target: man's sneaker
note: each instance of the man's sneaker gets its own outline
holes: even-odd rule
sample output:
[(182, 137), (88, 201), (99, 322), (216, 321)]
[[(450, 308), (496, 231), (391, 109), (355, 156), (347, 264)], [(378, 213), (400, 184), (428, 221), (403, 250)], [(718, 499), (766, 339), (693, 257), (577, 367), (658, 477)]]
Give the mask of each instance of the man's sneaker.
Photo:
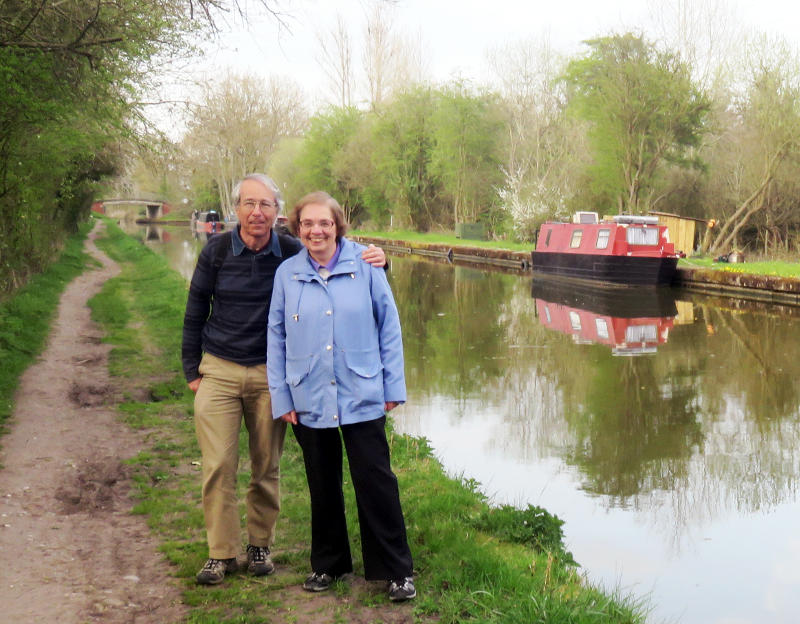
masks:
[(248, 572), (253, 575), (260, 576), (269, 575), (275, 571), (275, 567), (270, 556), (270, 550), (266, 547), (247, 545)]
[(209, 558), (201, 570), (196, 577), (197, 583), (207, 585), (213, 585), (221, 583), (227, 573), (232, 573), (238, 571), (238, 566), (236, 558), (224, 559), (219, 559)]
[(307, 591), (316, 592), (320, 592), (328, 590), (334, 579), (329, 574), (312, 572), (312, 573), (304, 582), (302, 587)]
[(391, 581), (389, 584), (389, 599), (394, 602), (400, 602), (412, 599), (416, 597), (416, 592), (412, 577), (407, 577), (399, 581)]

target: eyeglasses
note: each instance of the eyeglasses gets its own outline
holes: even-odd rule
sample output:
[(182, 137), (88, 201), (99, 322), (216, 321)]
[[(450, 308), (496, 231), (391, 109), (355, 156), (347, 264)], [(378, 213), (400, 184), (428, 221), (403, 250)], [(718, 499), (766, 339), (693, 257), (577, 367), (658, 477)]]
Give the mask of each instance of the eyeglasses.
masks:
[(259, 201), (251, 200), (247, 200), (240, 203), (248, 212), (252, 212), (256, 207), (260, 207), (261, 211), (264, 212), (270, 209), (277, 209), (279, 204), (275, 201), (263, 200)]
[(309, 230), (317, 226), (324, 230), (329, 230), (335, 227), (336, 223), (331, 220), (321, 220), (316, 222), (309, 220), (303, 220), (299, 222), (300, 228), (305, 230)]

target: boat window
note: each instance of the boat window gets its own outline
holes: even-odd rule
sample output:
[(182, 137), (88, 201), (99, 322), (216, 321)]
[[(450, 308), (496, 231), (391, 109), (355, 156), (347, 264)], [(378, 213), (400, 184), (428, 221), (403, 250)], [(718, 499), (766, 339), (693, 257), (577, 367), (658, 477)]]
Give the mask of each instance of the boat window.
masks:
[(650, 228), (636, 227), (627, 227), (626, 239), (628, 244), (635, 245), (649, 245), (654, 246), (658, 244), (658, 228), (654, 227)]
[(634, 325), (626, 328), (625, 338), (627, 343), (634, 343), (657, 342), (657, 327), (654, 325)]
[(544, 245), (545, 247), (549, 247), (550, 237), (551, 237), (552, 229), (548, 229)]
[(581, 331), (581, 323), (579, 314), (575, 311), (569, 311), (569, 317), (571, 328), (575, 331)]
[(552, 323), (551, 314), (548, 306), (546, 305), (545, 304), (544, 309), (547, 323), (549, 324)]
[(570, 246), (572, 248), (577, 248), (580, 246), (582, 237), (582, 230), (575, 230), (572, 235)]
[(595, 321), (597, 334), (600, 339), (608, 339), (609, 337), (608, 326), (606, 320), (598, 317)]
[(601, 249), (605, 249), (608, 247), (608, 243), (610, 234), (610, 229), (600, 229), (598, 232), (596, 244), (596, 248)]

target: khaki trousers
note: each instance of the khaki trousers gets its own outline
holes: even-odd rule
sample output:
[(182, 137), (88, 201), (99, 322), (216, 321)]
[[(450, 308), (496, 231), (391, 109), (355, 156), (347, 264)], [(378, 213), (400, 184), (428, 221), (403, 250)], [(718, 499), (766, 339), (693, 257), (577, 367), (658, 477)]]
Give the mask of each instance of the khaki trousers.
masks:
[(239, 434), (243, 417), (249, 436), (251, 477), (246, 497), (246, 511), (248, 540), (253, 546), (272, 546), (279, 507), (279, 467), (287, 425), (281, 420), (273, 420), (265, 365), (243, 366), (206, 353), (203, 357), (199, 369), (202, 379), (195, 397), (195, 428), (202, 455), (202, 500), (210, 558), (225, 559), (237, 556), (242, 546), (236, 489), (239, 454)]

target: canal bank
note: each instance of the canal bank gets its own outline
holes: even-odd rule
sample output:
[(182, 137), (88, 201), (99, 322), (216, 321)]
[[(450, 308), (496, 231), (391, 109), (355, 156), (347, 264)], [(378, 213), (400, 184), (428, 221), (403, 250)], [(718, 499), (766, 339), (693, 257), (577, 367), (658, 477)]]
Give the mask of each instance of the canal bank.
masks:
[[(703, 268), (692, 268), (678, 267), (673, 286), (700, 293), (787, 305), (800, 305), (800, 279)], [(458, 246), (399, 240), (357, 235), (350, 235), (351, 239), (367, 244), (371, 243), (380, 246), (388, 252), (425, 256), (443, 262), (479, 268), (493, 268), (518, 274), (532, 273), (531, 256), (529, 252), (485, 248), (466, 245)]]

